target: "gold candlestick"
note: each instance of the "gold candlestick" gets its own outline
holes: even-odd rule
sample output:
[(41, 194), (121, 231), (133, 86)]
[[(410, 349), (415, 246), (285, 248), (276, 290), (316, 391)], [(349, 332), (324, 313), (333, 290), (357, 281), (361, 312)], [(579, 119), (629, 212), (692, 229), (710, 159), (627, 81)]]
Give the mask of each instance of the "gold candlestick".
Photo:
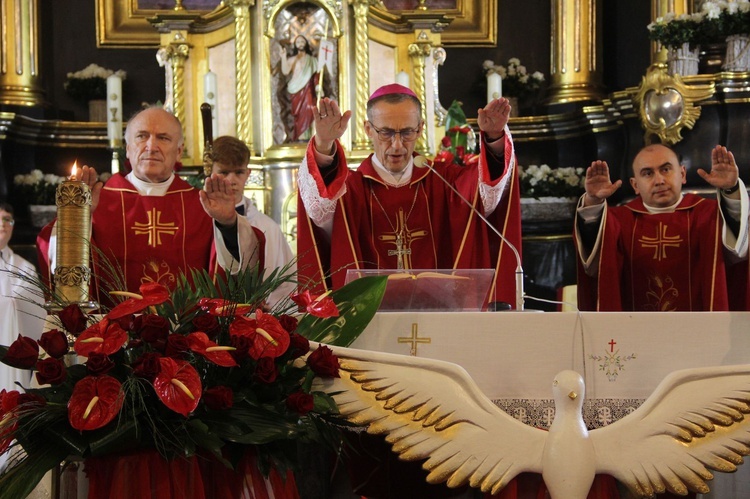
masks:
[(91, 276), (89, 247), (91, 224), (91, 192), (88, 186), (81, 181), (74, 180), (74, 174), (70, 179), (61, 183), (56, 192), (57, 220), (56, 267), (54, 273), (55, 294), (63, 307), (72, 303), (76, 303), (83, 308), (88, 309), (98, 308), (97, 304), (90, 301), (89, 296), (89, 285)]

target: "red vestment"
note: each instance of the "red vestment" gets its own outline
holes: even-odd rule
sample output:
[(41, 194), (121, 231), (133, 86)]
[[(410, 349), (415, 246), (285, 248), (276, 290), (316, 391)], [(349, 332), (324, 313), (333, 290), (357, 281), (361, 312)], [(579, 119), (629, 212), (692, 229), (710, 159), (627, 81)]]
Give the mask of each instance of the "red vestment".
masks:
[[(426, 167), (414, 167), (410, 183), (395, 188), (383, 182), (368, 157), (356, 171), (348, 171), (342, 147), (337, 143), (335, 178), (325, 183), (317, 166), (311, 140), (306, 157), (307, 165), (323, 198), (332, 199), (345, 182), (347, 193), (337, 200), (330, 241), (308, 216), (302, 200), (298, 200), (298, 264), (299, 280), (302, 285), (310, 285), (316, 293), (341, 287), (345, 281), (347, 269), (395, 269), (400, 255), (405, 269), (495, 269), (495, 278), (488, 301), (515, 303), (515, 284), (514, 275), (517, 263), (511, 249), (436, 175)], [(517, 175), (514, 167), (512, 141), (506, 136), (503, 162), (482, 146), (479, 163), (470, 166), (448, 165), (435, 165), (436, 170), (449, 182), (481, 213), (483, 209), (480, 197), (480, 171), (485, 184), (496, 185), (502, 175), (510, 175), (508, 188), (493, 213), (488, 216), (489, 221), (521, 252), (521, 235), (519, 189)], [(399, 233), (403, 234), (401, 241), (396, 241)]]
[[(131, 183), (119, 174), (115, 174), (107, 182), (102, 190), (97, 208), (93, 213), (91, 243), (97, 250), (92, 252), (92, 299), (104, 304), (110, 304), (98, 290), (100, 281), (109, 281), (105, 288), (120, 287), (113, 284), (108, 267), (114, 266), (118, 275), (125, 279), (127, 291), (138, 292), (141, 284), (148, 282), (158, 282), (173, 289), (181, 272), (189, 276), (190, 269), (206, 269), (213, 275), (219, 270), (214, 243), (213, 219), (205, 213), (199, 199), (199, 191), (180, 178), (176, 176), (164, 196), (142, 196)], [(40, 233), (37, 242), (42, 276), (50, 277), (48, 250), (52, 223)], [(253, 230), (260, 241), (265, 241), (261, 231)], [(106, 258), (109, 263), (103, 266), (101, 258)]]
[(606, 208), (602, 217), (603, 230), (599, 250), (598, 274), (594, 277), (586, 275), (579, 258), (578, 265), (578, 305), (580, 310), (619, 311), (728, 311), (728, 297), (721, 235), (722, 223), (717, 202), (686, 193), (673, 213), (649, 214), (640, 197), (623, 206)]

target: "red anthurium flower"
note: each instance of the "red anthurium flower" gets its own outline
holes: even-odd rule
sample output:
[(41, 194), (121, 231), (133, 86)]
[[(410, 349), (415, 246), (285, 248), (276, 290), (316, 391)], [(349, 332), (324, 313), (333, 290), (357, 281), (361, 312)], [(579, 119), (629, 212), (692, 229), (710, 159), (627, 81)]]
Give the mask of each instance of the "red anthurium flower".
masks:
[(198, 373), (189, 363), (166, 357), (159, 358), (161, 370), (154, 380), (154, 388), (161, 401), (170, 409), (186, 417), (196, 408), (202, 395), (202, 386)]
[(229, 346), (220, 346), (210, 340), (206, 334), (202, 332), (188, 334), (187, 338), (190, 350), (203, 356), (210, 360), (216, 364), (225, 367), (232, 367), (237, 366), (236, 360), (228, 353), (236, 348)]
[(322, 318), (335, 317), (339, 316), (339, 312), (334, 301), (326, 293), (315, 298), (312, 297), (309, 290), (306, 290), (302, 293), (296, 294), (291, 296), (291, 299), (305, 311), (310, 314)]
[(19, 402), (19, 392), (15, 390), (9, 391), (4, 389), (0, 391), (0, 454), (4, 453), (8, 448), (13, 440), (13, 436), (17, 426), (13, 412)]
[(80, 431), (87, 430), (94, 430), (102, 427), (112, 421), (119, 412), (122, 406), (124, 398), (121, 391), (121, 383), (113, 377), (105, 375), (106, 376), (87, 376), (76, 383), (68, 404), (68, 419), (72, 427)]
[(230, 335), (246, 336), (250, 341), (249, 355), (256, 360), (264, 356), (274, 358), (279, 357), (287, 351), (290, 343), (290, 338), (289, 334), (282, 326), (278, 320), (273, 315), (265, 314), (259, 308), (256, 312), (255, 320), (243, 317), (237, 317), (234, 322), (230, 325)]
[(235, 316), (244, 315), (252, 311), (251, 306), (238, 303), (222, 299), (213, 299), (203, 298), (198, 301), (198, 305), (205, 311), (214, 316), (226, 316), (233, 315)]
[(116, 322), (111, 322), (106, 317), (98, 323), (92, 326), (79, 335), (74, 345), (74, 349), (78, 355), (87, 356), (93, 352), (102, 353), (106, 355), (112, 355), (125, 345), (128, 340), (127, 332)]
[(157, 283), (151, 282), (143, 284), (139, 287), (140, 295), (126, 292), (112, 292), (112, 294), (130, 296), (129, 299), (119, 304), (110, 311), (107, 317), (112, 320), (118, 319), (128, 315), (140, 312), (151, 306), (158, 305), (170, 300), (169, 291), (164, 285)]

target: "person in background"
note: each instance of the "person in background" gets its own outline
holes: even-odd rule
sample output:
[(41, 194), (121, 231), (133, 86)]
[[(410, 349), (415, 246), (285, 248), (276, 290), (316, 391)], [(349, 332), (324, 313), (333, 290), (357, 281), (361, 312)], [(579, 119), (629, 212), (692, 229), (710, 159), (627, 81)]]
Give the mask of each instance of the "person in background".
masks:
[[(212, 147), (213, 173), (229, 181), (234, 196), (235, 210), (249, 221), (252, 226), (262, 231), (265, 237), (264, 273), (266, 277), (275, 269), (285, 269), (291, 274), (296, 273), (296, 265), (293, 253), (286, 238), (278, 224), (270, 217), (260, 212), (252, 201), (244, 195), (244, 189), (250, 173), (248, 166), (251, 152), (244, 142), (234, 137), (228, 136), (220, 136), (214, 140)], [(271, 307), (288, 297), (297, 288), (294, 281), (286, 281), (269, 295), (268, 305)]]
[[(262, 262), (264, 238), (262, 232), (252, 228), (244, 217), (239, 217), (234, 209), (234, 197), (229, 183), (215, 175), (206, 179), (205, 188), (199, 191), (175, 174), (175, 166), (182, 156), (183, 146), (182, 125), (173, 114), (159, 107), (151, 107), (140, 111), (129, 120), (125, 131), (126, 154), (133, 170), (126, 175), (116, 173), (104, 185), (98, 181), (95, 169), (85, 166), (76, 173), (76, 178), (90, 186), (92, 194), (92, 245), (100, 250), (103, 257), (121, 268), (128, 292), (138, 292), (142, 283), (157, 282), (173, 289), (181, 273), (188, 275), (192, 269), (207, 269), (213, 274), (221, 268), (233, 272)], [(38, 239), (40, 264), (49, 275), (55, 252), (55, 244), (51, 224), (43, 230)], [(108, 270), (97, 264), (99, 255), (95, 253), (92, 274), (101, 280)], [(92, 297), (100, 303), (107, 303), (105, 295), (96, 294)]]
[[(578, 205), (575, 238), (579, 259), (578, 299), (580, 309), (608, 311), (718, 311), (732, 309), (747, 310), (747, 271), (736, 272), (746, 264), (748, 248), (748, 196), (733, 155), (725, 147), (717, 146), (711, 151), (711, 172), (699, 168), (698, 173), (707, 183), (716, 188), (717, 200), (681, 192), (686, 180), (686, 170), (673, 150), (663, 145), (655, 144), (644, 147), (634, 158), (630, 183), (638, 197), (623, 206), (608, 207), (606, 201), (622, 184), (621, 180), (611, 182), (607, 162), (596, 161), (587, 169), (584, 194)], [(727, 266), (734, 275), (727, 284)]]

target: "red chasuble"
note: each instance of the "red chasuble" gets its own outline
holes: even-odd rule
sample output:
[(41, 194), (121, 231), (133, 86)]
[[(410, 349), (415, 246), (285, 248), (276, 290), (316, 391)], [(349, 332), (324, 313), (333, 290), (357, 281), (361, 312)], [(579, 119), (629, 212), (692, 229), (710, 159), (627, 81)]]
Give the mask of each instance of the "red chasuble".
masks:
[[(495, 278), (488, 301), (515, 303), (515, 287), (514, 274), (517, 264), (512, 251), (449, 187), (426, 167), (415, 167), (409, 184), (399, 187), (390, 186), (381, 180), (369, 157), (354, 171), (348, 170), (341, 145), (337, 143), (336, 177), (326, 186), (316, 164), (312, 143), (308, 146), (307, 163), (322, 196), (331, 199), (345, 182), (347, 191), (337, 202), (330, 241), (306, 214), (302, 200), (298, 199), (298, 270), (301, 284), (310, 285), (317, 293), (344, 285), (347, 269), (397, 269), (400, 261), (403, 269), (496, 269)], [(482, 205), (479, 193), (479, 172), (498, 171), (511, 175), (509, 187), (495, 210), (487, 219), (521, 252), (521, 235), (518, 175), (510, 160), (513, 153), (511, 140), (505, 139), (505, 164), (486, 151), (483, 143), (479, 166), (435, 165), (436, 170), (482, 213)], [(494, 185), (501, 176), (497, 175), (495, 179), (485, 179), (488, 184)]]
[(600, 254), (598, 277), (592, 278), (586, 275), (579, 260), (578, 267), (578, 290), (579, 310), (617, 311), (721, 311), (729, 309), (721, 233), (722, 223), (717, 202), (686, 193), (674, 213), (649, 214), (639, 197), (624, 206), (607, 208), (602, 219), (604, 226)]

